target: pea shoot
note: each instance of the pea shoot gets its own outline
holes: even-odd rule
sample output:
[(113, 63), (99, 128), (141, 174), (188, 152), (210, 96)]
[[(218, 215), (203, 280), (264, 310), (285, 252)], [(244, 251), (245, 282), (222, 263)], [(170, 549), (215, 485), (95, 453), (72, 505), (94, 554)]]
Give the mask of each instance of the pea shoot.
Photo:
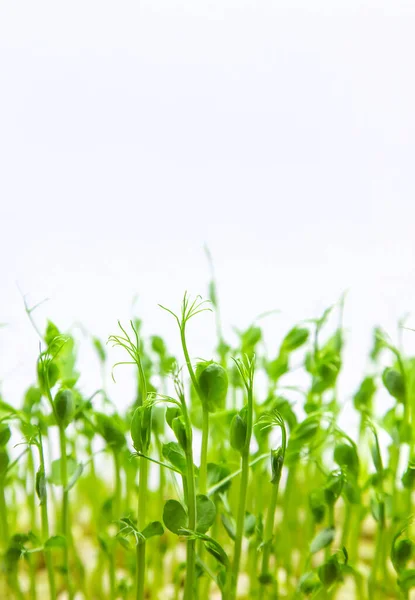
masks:
[[(0, 598), (31, 599), (85, 598), (153, 600), (246, 600), (339, 599), (375, 600), (379, 598), (408, 600), (415, 589), (414, 489), (415, 485), (415, 357), (406, 354), (403, 321), (399, 325), (397, 342), (377, 325), (367, 366), (354, 390), (345, 392), (339, 382), (347, 356), (344, 352), (347, 342), (343, 327), (344, 297), (316, 318), (289, 325), (281, 337), (268, 343), (266, 326), (254, 319), (232, 335), (219, 315), (217, 284), (209, 251), (211, 270), (208, 301), (185, 292), (178, 315), (163, 306), (174, 318), (179, 328), (177, 357), (159, 331), (147, 336), (139, 318), (109, 337), (107, 349), (97, 336), (89, 334), (80, 340), (48, 320), (43, 328), (35, 322), (34, 309), (24, 307), (42, 347), (20, 405), (14, 405), (0, 394)], [(106, 374), (111, 363), (114, 371), (120, 365), (133, 365), (134, 385), (122, 406), (116, 406)], [(197, 347), (189, 351), (187, 333), (190, 320), (203, 331), (212, 326), (217, 338), (210, 355), (200, 358)], [(80, 365), (79, 345), (89, 343), (98, 376), (93, 388), (88, 390), (88, 364)], [(215, 311), (215, 322), (192, 319), (205, 311)]]

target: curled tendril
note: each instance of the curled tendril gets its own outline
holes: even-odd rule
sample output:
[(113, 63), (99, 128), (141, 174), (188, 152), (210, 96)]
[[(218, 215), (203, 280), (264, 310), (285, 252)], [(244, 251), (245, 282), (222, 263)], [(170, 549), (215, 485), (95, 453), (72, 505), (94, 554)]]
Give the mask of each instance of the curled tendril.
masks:
[(212, 302), (209, 300), (203, 300), (201, 296), (197, 295), (192, 302), (187, 290), (183, 298), (181, 306), (180, 315), (178, 315), (168, 308), (160, 304), (159, 307), (171, 314), (176, 320), (181, 331), (183, 331), (188, 321), (196, 315), (202, 312), (212, 312), (212, 309), (206, 305)]
[(145, 406), (152, 407), (158, 404), (166, 403), (169, 404), (174, 404), (181, 408), (181, 403), (177, 400), (170, 396), (157, 393), (158, 392), (150, 392), (144, 405)]
[(124, 335), (110, 335), (106, 343), (112, 343), (112, 347), (120, 347), (127, 351), (132, 360), (130, 361), (120, 361), (114, 364), (112, 368), (111, 375), (115, 383), (114, 370), (117, 366), (130, 364), (137, 365), (140, 369), (141, 365), (141, 345), (137, 329), (132, 320), (130, 320), (130, 325), (133, 332), (134, 336), (130, 336), (118, 320), (119, 327)]

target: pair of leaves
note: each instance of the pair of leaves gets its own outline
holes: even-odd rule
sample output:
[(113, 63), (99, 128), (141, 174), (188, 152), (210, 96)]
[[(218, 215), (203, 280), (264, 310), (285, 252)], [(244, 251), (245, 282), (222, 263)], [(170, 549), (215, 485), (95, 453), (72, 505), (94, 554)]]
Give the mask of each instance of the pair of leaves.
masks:
[[(171, 499), (166, 502), (163, 512), (163, 521), (166, 527), (172, 532), (178, 535), (188, 528), (188, 516), (187, 512), (181, 503), (177, 500)], [(216, 518), (216, 505), (206, 495), (200, 494), (196, 496), (196, 532), (202, 534), (206, 533)]]
[[(141, 531), (138, 530), (134, 522), (129, 517), (125, 517), (120, 520), (123, 526), (115, 539), (127, 550), (131, 550), (131, 546), (126, 536), (130, 535), (134, 536), (136, 545), (142, 544), (152, 537), (163, 535), (164, 531), (162, 524), (158, 521), (151, 522)], [(109, 546), (107, 541), (103, 536), (99, 537), (99, 541), (104, 552), (109, 553)]]

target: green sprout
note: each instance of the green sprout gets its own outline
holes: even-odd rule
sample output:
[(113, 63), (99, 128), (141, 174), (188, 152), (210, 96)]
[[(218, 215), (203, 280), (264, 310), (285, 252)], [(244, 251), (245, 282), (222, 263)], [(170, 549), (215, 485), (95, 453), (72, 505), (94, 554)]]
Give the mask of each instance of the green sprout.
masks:
[[(34, 308), (24, 307), (42, 343), (37, 360), (20, 402), (6, 397), (8, 373), (4, 376), (0, 398), (0, 597), (36, 600), (40, 598), (101, 598), (105, 600), (207, 600), (214, 597), (224, 600), (341, 600), (409, 599), (415, 590), (414, 485), (415, 481), (415, 357), (407, 351), (403, 320), (399, 321), (397, 342), (377, 325), (367, 363), (354, 390), (347, 390), (347, 376), (341, 381), (347, 343), (343, 323), (344, 297), (316, 318), (291, 324), (269, 343), (266, 322), (250, 319), (246, 328), (232, 330), (228, 341), (218, 310), (218, 289), (209, 252), (211, 271), (209, 302), (185, 294), (178, 315), (162, 306), (177, 321), (184, 360), (181, 368), (162, 334), (145, 335), (142, 321), (136, 317), (107, 340), (122, 354), (111, 370), (113, 382), (119, 365), (134, 366), (133, 392), (125, 391), (122, 404), (114, 403), (113, 386), (104, 384), (109, 355), (99, 338), (77, 324), (76, 333), (64, 333), (49, 319), (42, 328), (33, 321)], [(216, 339), (207, 358), (191, 359), (187, 343), (187, 325), (195, 315), (214, 310), (217, 324), (200, 324), (202, 335), (208, 326), (216, 329)], [(89, 349), (97, 376), (95, 382), (84, 347)]]

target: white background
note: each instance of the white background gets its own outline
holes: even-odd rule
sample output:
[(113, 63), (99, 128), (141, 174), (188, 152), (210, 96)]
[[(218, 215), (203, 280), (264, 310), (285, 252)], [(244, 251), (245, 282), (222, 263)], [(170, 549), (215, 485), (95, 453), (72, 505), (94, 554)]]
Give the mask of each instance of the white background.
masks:
[[(158, 302), (177, 308), (184, 290), (205, 295), (208, 271), (202, 245), (207, 242), (214, 257), (225, 324), (246, 327), (258, 313), (279, 307), (281, 315), (268, 318), (268, 346), (275, 351), (279, 337), (295, 321), (316, 315), (349, 288), (345, 317), (349, 333), (342, 392), (344, 400), (352, 393), (365, 367), (372, 326), (379, 322), (395, 337), (397, 319), (415, 307), (414, 247), (415, 9), (413, 2), (234, 1), (120, 1), (0, 1), (0, 275), (0, 321), (8, 325), (0, 330), (0, 377), (5, 400), (16, 403), (33, 378), (38, 341), (26, 318), (16, 281), (31, 304), (50, 298), (34, 315), (42, 328), (48, 315), (64, 330), (81, 320), (88, 330), (104, 338), (115, 331), (117, 318), (129, 319), (133, 294), (140, 296), (134, 312), (145, 319), (147, 333), (164, 332), (173, 350), (180, 351), (174, 322), (157, 308)], [(209, 357), (214, 340), (213, 318), (207, 314), (191, 324), (191, 355)], [(84, 340), (81, 349), (82, 387), (89, 392), (97, 388), (99, 373)], [(119, 385), (109, 388), (119, 403), (131, 401), (128, 372), (118, 374)], [(410, 349), (415, 347), (411, 332), (404, 333)]]

